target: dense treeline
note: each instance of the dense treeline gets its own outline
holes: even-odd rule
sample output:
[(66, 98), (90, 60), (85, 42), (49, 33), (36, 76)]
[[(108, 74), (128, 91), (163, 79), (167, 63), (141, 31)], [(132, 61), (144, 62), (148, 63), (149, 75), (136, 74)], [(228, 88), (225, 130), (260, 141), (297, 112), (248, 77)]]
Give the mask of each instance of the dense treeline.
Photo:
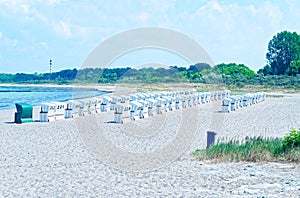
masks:
[(290, 88), (300, 88), (300, 35), (295, 32), (284, 31), (275, 35), (270, 41), (268, 45), (268, 50), (266, 57), (268, 64), (261, 69), (256, 73), (247, 66), (243, 64), (230, 63), (228, 64), (222, 63), (212, 67), (208, 64), (204, 63), (198, 63), (187, 67), (171, 66), (167, 68), (162, 68), (150, 67), (138, 69), (128, 67), (126, 68), (99, 68), (71, 69), (63, 70), (58, 72), (39, 74), (38, 73), (30, 74), (19, 73), (15, 74), (0, 74), (0, 83), (54, 83), (59, 84), (82, 83), (99, 83), (104, 84), (109, 83), (113, 84), (118, 83), (169, 83), (188, 82), (210, 84), (221, 84), (229, 86), (234, 86), (243, 87), (247, 85), (256, 85), (268, 87), (273, 86), (278, 86)]
[(64, 84), (79, 83), (97, 83), (104, 84), (108, 83), (112, 84), (119, 83), (143, 83), (147, 84), (156, 83), (172, 83), (187, 82), (209, 84), (220, 84), (228, 86), (232, 86), (243, 87), (247, 85), (254, 85), (269, 87), (271, 86), (291, 88), (300, 88), (300, 75), (293, 76), (283, 75), (265, 75), (257, 74), (246, 66), (242, 64), (231, 63), (227, 64), (222, 63), (212, 67), (204, 63), (199, 63), (188, 68), (184, 67), (172, 66), (168, 68), (156, 68), (150, 67), (138, 69), (128, 67), (126, 68), (94, 68), (63, 70), (59, 72), (40, 74), (26, 74), (22, 73), (12, 74), (0, 74), (0, 83), (49, 83)]
[(159, 68), (155, 69), (151, 67), (139, 69), (129, 68), (131, 67), (123, 68), (87, 68), (78, 70), (76, 69), (72, 69), (63, 70), (58, 72), (38, 74), (39, 73), (29, 74), (22, 73), (12, 74), (0, 74), (0, 83), (56, 83), (60, 84), (73, 83), (108, 83), (125, 82), (129, 83), (134, 82), (148, 83), (163, 82), (169, 82), (186, 81), (190, 79), (194, 79), (199, 76), (201, 71), (212, 68), (207, 64), (203, 63), (199, 63), (195, 65), (191, 65), (189, 68), (182, 67), (172, 66), (168, 68)]
[(37, 74), (39, 73), (29, 74), (24, 73), (8, 74), (0, 73), (0, 83), (51, 83), (49, 82), (56, 83), (69, 83), (76, 78), (78, 70), (76, 69), (69, 69), (65, 70), (62, 70), (58, 72), (49, 73)]

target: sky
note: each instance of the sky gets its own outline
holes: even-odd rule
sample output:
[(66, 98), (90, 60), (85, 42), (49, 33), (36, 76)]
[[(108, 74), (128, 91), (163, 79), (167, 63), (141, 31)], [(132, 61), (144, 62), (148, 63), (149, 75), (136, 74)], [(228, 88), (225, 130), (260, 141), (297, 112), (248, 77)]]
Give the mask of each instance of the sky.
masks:
[[(245, 0), (241, 1), (223, 0), (214, 0), (210, 1), (204, 0), (149, 0), (145, 1), (133, 0), (116, 0), (112, 1), (94, 0), (0, 0), (0, 73), (36, 73), (49, 72), (49, 60), (53, 59), (52, 71), (59, 71), (63, 69), (79, 68), (90, 53), (101, 43), (115, 35), (135, 28), (154, 27), (166, 28), (183, 34), (194, 40), (208, 53), (214, 64), (234, 62), (244, 64), (256, 71), (267, 63), (265, 57), (268, 43), (276, 33), (284, 30), (300, 32), (300, 0), (283, 0), (263, 1)], [(136, 67), (153, 63), (160, 65), (169, 65), (188, 66), (190, 63), (174, 53), (161, 49), (146, 49), (141, 48), (124, 54), (112, 62), (110, 66), (129, 66)]]

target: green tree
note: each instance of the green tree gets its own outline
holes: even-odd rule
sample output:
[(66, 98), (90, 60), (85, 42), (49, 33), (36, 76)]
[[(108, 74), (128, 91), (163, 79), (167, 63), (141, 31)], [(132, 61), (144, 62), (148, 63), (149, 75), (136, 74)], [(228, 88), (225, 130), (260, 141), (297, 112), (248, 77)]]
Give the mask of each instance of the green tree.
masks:
[(211, 69), (211, 66), (209, 64), (205, 63), (198, 63), (194, 65), (190, 65), (189, 70), (196, 72), (202, 72), (200, 71)]
[(264, 75), (265, 76), (269, 74), (272, 74), (272, 70), (270, 66), (271, 65), (266, 64), (268, 65), (266, 65), (261, 69), (259, 69), (257, 73), (260, 74)]
[(10, 83), (14, 82), (14, 74), (8, 74), (0, 73), (0, 82), (3, 83)]
[(287, 75), (291, 75), (296, 76), (298, 74), (300, 74), (300, 58), (299, 60), (293, 61), (291, 63), (286, 72)]
[(219, 74), (222, 74), (232, 76), (241, 76), (254, 77), (256, 75), (255, 72), (248, 67), (243, 64), (230, 63), (228, 64), (223, 63), (221, 64), (216, 65), (213, 69), (215, 71)]
[(276, 75), (285, 74), (288, 70), (292, 61), (299, 59), (300, 49), (300, 35), (295, 32), (292, 32), (284, 31), (277, 34), (269, 41), (268, 46), (268, 51), (266, 55), (268, 62), (271, 67), (272, 73)]

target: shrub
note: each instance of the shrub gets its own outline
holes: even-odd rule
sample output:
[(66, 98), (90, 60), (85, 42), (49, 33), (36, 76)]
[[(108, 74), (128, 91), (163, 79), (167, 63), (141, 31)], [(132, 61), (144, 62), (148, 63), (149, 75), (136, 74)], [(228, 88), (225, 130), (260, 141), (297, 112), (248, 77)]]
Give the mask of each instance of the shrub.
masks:
[(282, 146), (284, 150), (295, 148), (299, 146), (300, 146), (300, 129), (296, 130), (298, 129), (293, 128), (289, 131), (291, 132), (287, 134), (286, 135), (283, 139), (282, 142)]

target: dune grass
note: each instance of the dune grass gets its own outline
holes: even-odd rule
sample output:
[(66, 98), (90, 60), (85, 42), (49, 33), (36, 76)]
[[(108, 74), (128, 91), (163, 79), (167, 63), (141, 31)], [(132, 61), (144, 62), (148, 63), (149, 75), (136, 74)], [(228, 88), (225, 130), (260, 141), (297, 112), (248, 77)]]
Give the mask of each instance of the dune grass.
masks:
[(250, 138), (248, 136), (242, 144), (240, 141), (234, 140), (224, 143), (219, 143), (212, 145), (206, 150), (196, 150), (191, 154), (200, 160), (212, 160), (215, 162), (234, 162), (247, 161), (251, 162), (268, 161), (283, 161), (300, 162), (300, 145), (295, 145), (285, 146), (282, 139), (276, 138), (268, 138), (256, 137)]

